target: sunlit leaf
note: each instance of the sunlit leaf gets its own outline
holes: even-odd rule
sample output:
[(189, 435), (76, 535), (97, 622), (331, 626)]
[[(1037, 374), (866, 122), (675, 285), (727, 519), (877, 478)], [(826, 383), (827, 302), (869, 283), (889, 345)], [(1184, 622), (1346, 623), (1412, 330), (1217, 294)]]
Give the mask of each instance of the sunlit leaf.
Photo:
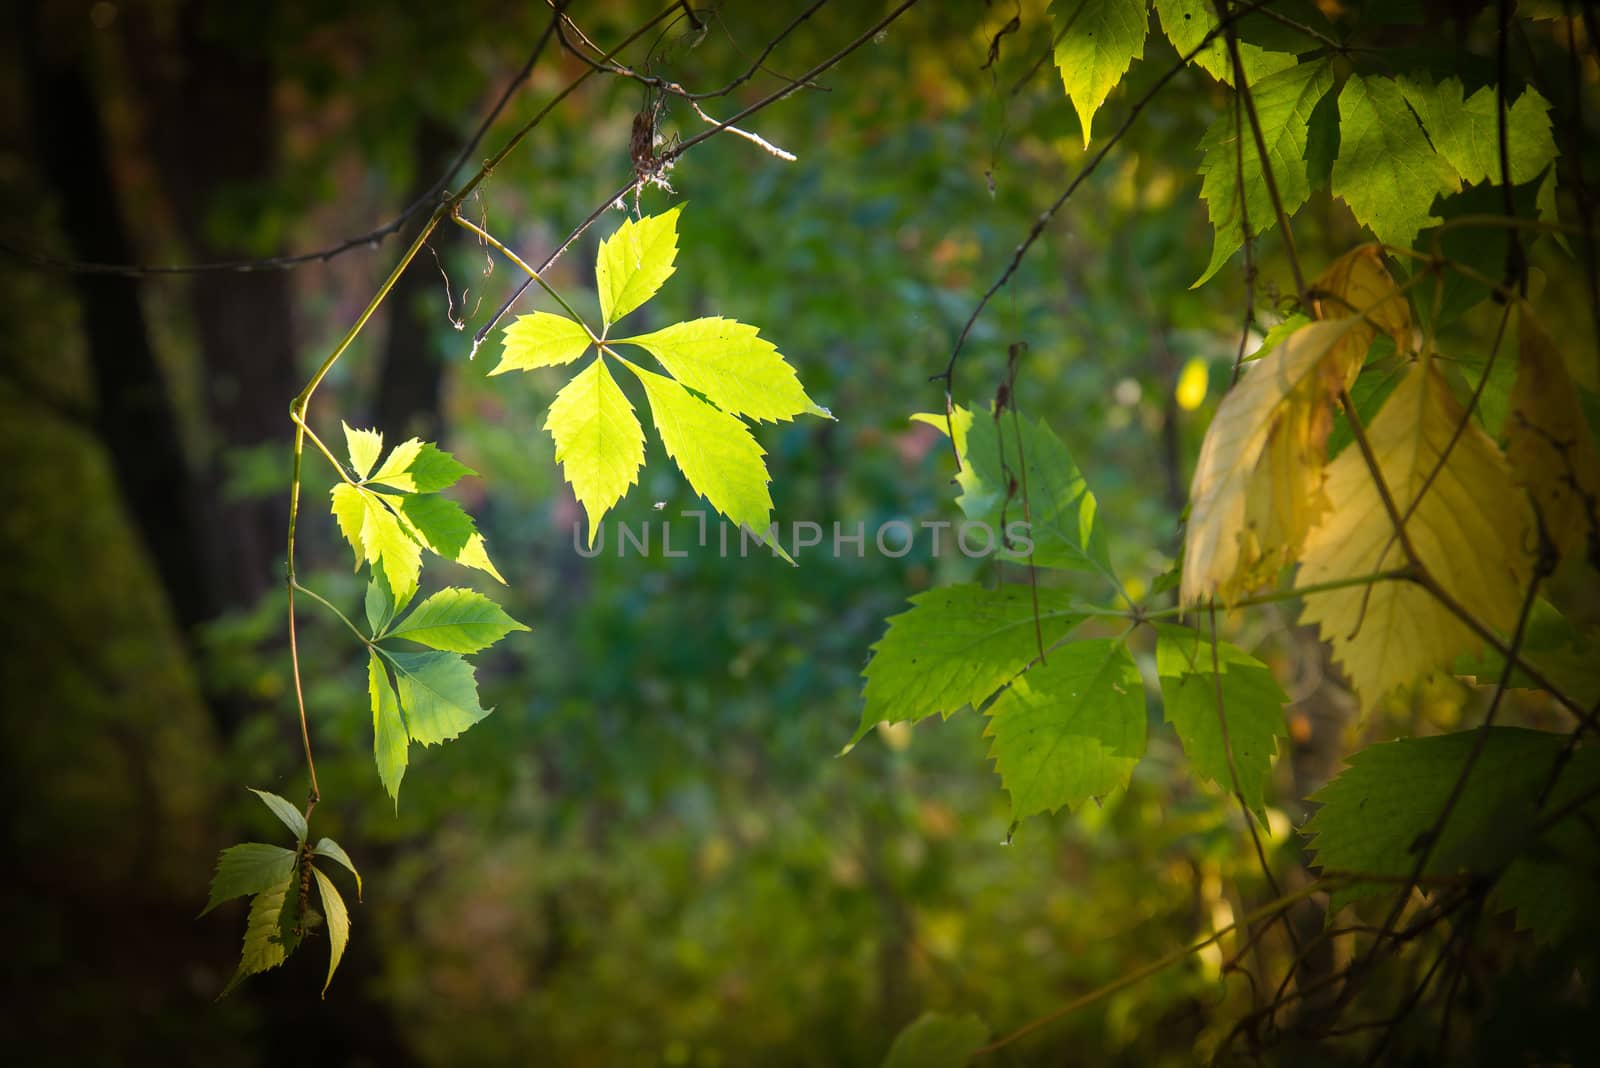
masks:
[(277, 967), (283, 963), (287, 956), (280, 932), (281, 919), (295, 879), (292, 875), (254, 897), (249, 911), (240, 964), (219, 997), (225, 997), (246, 977)]
[(491, 576), (503, 585), (507, 582), (488, 557), (485, 542), (481, 534), (475, 532), (468, 540), (465, 546), (455, 558), (456, 563), (479, 570)]
[(480, 707), (474, 670), (460, 655), (446, 652), (405, 653), (385, 651), (382, 655), (395, 669), (400, 703), (410, 739), (427, 746), (454, 739), (491, 712)]
[(473, 470), (462, 464), (450, 453), (442, 450), (432, 443), (424, 442), (408, 468), (414, 491), (420, 493), (434, 493), (454, 485), (460, 478), (477, 474)]
[[(911, 609), (888, 619), (888, 631), (872, 648), (872, 658), (863, 673), (865, 708), (852, 745), (880, 722), (916, 721), (936, 714), (947, 716), (966, 705), (978, 706), (1039, 655), (1032, 594), (1028, 586), (1010, 585), (991, 590), (974, 585), (954, 585), (926, 591), (911, 598)], [(1085, 616), (1072, 610), (1072, 598), (1064, 591), (1042, 587), (1039, 591), (1039, 630), (1047, 647), (1070, 632)]]
[(399, 790), (408, 762), (409, 735), (397, 696), (391, 684), (387, 670), (376, 652), (369, 654), (369, 691), (374, 725), (374, 755), (380, 779), (386, 791), (397, 804)]
[(388, 636), (410, 640), (437, 650), (461, 653), (474, 653), (488, 647), (513, 631), (525, 631), (530, 629), (513, 619), (491, 600), (472, 590), (451, 587), (441, 590), (421, 603), (404, 619), (393, 626)]
[(417, 438), (412, 438), (393, 447), (376, 471), (370, 476), (369, 481), (379, 483), (403, 491), (413, 491), (418, 489), (410, 472), (413, 464), (422, 454), (424, 442)]
[[(1244, 242), (1246, 214), (1251, 235), (1261, 235), (1276, 226), (1276, 215), (1261, 157), (1248, 118), (1244, 117), (1242, 145), (1237, 109), (1229, 102), (1201, 140), (1202, 196), (1206, 199), (1215, 234), (1211, 263), (1194, 285), (1202, 285), (1219, 271)], [(1305, 157), (1308, 143), (1308, 123), (1314, 108), (1334, 82), (1330, 62), (1322, 61), (1297, 65), (1264, 78), (1251, 89), (1272, 173), (1284, 211), (1291, 216), (1307, 199), (1311, 189)], [(1244, 191), (1243, 213), (1240, 201), (1241, 184)]]
[(331, 880), (318, 869), (312, 866), (312, 874), (316, 882), (330, 940), (330, 963), (322, 993), (324, 997), (344, 953), (349, 937), (350, 923), (348, 909)]
[(205, 915), (221, 903), (235, 898), (264, 892), (291, 876), (295, 869), (296, 851), (264, 843), (245, 843), (223, 850), (219, 857), (207, 904), (200, 914)]
[(358, 430), (341, 421), (346, 441), (350, 464), (358, 479), (366, 479), (381, 453), (383, 438), (381, 433), (375, 430)]
[(601, 244), (596, 265), (596, 276), (603, 321), (609, 326), (650, 299), (675, 271), (674, 263), (677, 251), (677, 221), (682, 204), (662, 214), (627, 220)]
[(358, 891), (358, 901), (362, 892), (362, 879), (353, 862), (346, 851), (336, 842), (330, 838), (324, 837), (319, 840), (312, 851), (314, 855), (323, 857), (333, 860), (348, 870), (356, 880)]
[[(1234, 71), (1225, 36), (1220, 33), (1201, 49), (1201, 42), (1217, 25), (1217, 9), (1209, 0), (1155, 0), (1154, 6), (1159, 16), (1163, 32), (1181, 57), (1200, 47), (1192, 62), (1225, 84), (1233, 85)], [(1267, 77), (1295, 65), (1298, 61), (1294, 54), (1270, 51), (1241, 40), (1238, 45), (1247, 83), (1253, 86)]]
[(1093, 639), (1071, 642), (1049, 652), (1047, 662), (1035, 665), (1009, 685), (991, 705), (986, 736), (992, 739), (990, 755), (1012, 800), (1013, 819), (1080, 805), (1126, 785), (1146, 743), (1146, 707), (1142, 679), (1129, 651), (1119, 639)]
[[(1459, 78), (1449, 77), (1433, 86), (1425, 77), (1398, 78), (1399, 88), (1420, 119), (1434, 147), (1467, 183), (1502, 181), (1496, 87), (1486, 85), (1464, 99), (1464, 88)], [(1548, 113), (1550, 105), (1535, 89), (1528, 87), (1507, 107), (1507, 159), (1513, 184), (1521, 184), (1535, 179), (1558, 154)]]
[(544, 428), (551, 433), (556, 445), (555, 457), (588, 517), (589, 541), (592, 545), (604, 515), (637, 480), (637, 473), (643, 462), (643, 430), (629, 402), (613, 378), (604, 358), (596, 358), (561, 390), (550, 407)]
[(724, 411), (760, 420), (788, 420), (801, 413), (827, 415), (807, 396), (794, 371), (771, 343), (760, 337), (757, 328), (728, 319), (713, 317), (683, 322), (646, 334), (618, 340), (612, 344), (632, 344), (645, 348), (682, 384), (698, 392)]
[(519, 317), (503, 331), (503, 353), (500, 362), (489, 374), (496, 375), (515, 370), (525, 370), (567, 364), (581, 357), (593, 340), (581, 324), (563, 316), (540, 311)]
[(1341, 144), (1333, 169), (1333, 193), (1348, 203), (1356, 218), (1385, 243), (1408, 248), (1419, 231), (1437, 221), (1431, 213), (1435, 196), (1451, 194), (1460, 188), (1460, 178), (1447, 159), (1431, 148), (1397, 83), (1388, 77), (1351, 74), (1339, 97)]
[[(1415, 507), (1406, 528), (1424, 567), (1451, 597), (1487, 625), (1507, 631), (1515, 620), (1529, 569), (1527, 508), (1497, 447), (1464, 413), (1436, 371), (1418, 363), (1394, 391), (1366, 432), (1385, 484), (1402, 516)], [(1306, 595), (1303, 622), (1317, 624), (1366, 707), (1395, 687), (1410, 682), (1481, 646), (1481, 641), (1428, 591), (1411, 582), (1395, 580)], [(1296, 584), (1301, 589), (1400, 567), (1407, 561), (1360, 449), (1347, 448), (1328, 466), (1326, 492), (1339, 506), (1326, 512), (1306, 540)], [(1419, 495), (1449, 447), (1448, 459), (1419, 500)]]
[(249, 788), (296, 837), (297, 841), (304, 842), (308, 832), (305, 818), (300, 809), (292, 803), (278, 795), (265, 791)]
[(1148, 0), (1055, 0), (1049, 9), (1056, 40), (1054, 56), (1066, 92), (1079, 116), (1085, 147), (1089, 145), (1092, 120), (1098, 109), (1135, 60), (1141, 57), (1148, 29)]
[(409, 527), (409, 531), (429, 549), (438, 555), (453, 560), (461, 553), (476, 530), (473, 520), (457, 502), (437, 494), (414, 493), (396, 499), (382, 494), (388, 503), (397, 507)]

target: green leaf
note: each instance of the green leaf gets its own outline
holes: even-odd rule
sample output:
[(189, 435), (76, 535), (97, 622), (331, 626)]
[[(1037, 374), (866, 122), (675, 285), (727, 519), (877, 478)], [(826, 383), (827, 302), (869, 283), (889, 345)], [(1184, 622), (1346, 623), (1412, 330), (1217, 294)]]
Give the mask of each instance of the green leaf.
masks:
[(1148, 28), (1147, 0), (1055, 0), (1050, 9), (1053, 29), (1058, 38), (1053, 54), (1066, 91), (1080, 119), (1086, 149), (1090, 141), (1092, 117), (1135, 60), (1141, 57)]
[(587, 350), (592, 340), (587, 330), (580, 324), (563, 316), (541, 311), (519, 317), (503, 331), (503, 354), (500, 362), (489, 374), (497, 375), (516, 370), (523, 371), (566, 364), (578, 359)]
[(356, 879), (358, 890), (358, 901), (362, 893), (362, 879), (352, 860), (343, 848), (336, 842), (330, 838), (325, 837), (320, 839), (312, 851), (314, 855), (321, 856), (335, 861), (347, 869)]
[(644, 347), (683, 385), (698, 392), (724, 411), (760, 420), (786, 421), (801, 413), (828, 415), (807, 396), (793, 369), (770, 342), (760, 337), (757, 328), (733, 320), (711, 317), (679, 323), (654, 332), (615, 341)]
[[(1253, 130), (1245, 116), (1241, 145), (1237, 111), (1230, 100), (1202, 139), (1202, 190), (1216, 234), (1210, 264), (1194, 286), (1202, 285), (1217, 273), (1243, 244), (1247, 216), (1251, 234), (1260, 235), (1276, 226), (1276, 214)], [(1265, 78), (1251, 88), (1267, 156), (1285, 214), (1290, 216), (1306, 202), (1311, 189), (1307, 160), (1310, 117), (1333, 84), (1331, 64), (1326, 60), (1294, 66)], [(1241, 184), (1244, 192), (1244, 213), (1240, 203)]]
[(1348, 204), (1358, 220), (1386, 244), (1409, 248), (1419, 231), (1436, 221), (1430, 212), (1436, 196), (1453, 194), (1460, 186), (1459, 177), (1445, 157), (1431, 148), (1397, 83), (1386, 77), (1351, 75), (1339, 97), (1341, 146), (1332, 174), (1332, 192)]
[[(1052, 568), (1098, 571), (1115, 581), (1105, 541), (1096, 522), (1097, 501), (1063, 443), (1042, 419), (1037, 421), (1003, 415), (998, 421), (991, 412), (976, 414), (957, 407), (948, 423), (944, 416), (916, 417), (943, 430), (955, 426), (961, 467), (955, 479), (962, 492), (956, 501), (968, 519), (992, 530), (998, 557)], [(1012, 538), (1013, 548), (1006, 548), (1000, 534), (1024, 520), (1034, 549), (1031, 554), (1022, 551), (1026, 543)]]
[[(693, 488), (720, 513), (739, 525), (761, 534), (768, 531), (772, 504), (768, 488), (769, 477), (763, 458), (765, 454), (745, 422), (698, 399), (673, 380), (627, 363), (645, 388), (655, 426), (666, 449)], [(790, 559), (771, 538), (766, 539), (785, 559)]]
[(609, 372), (604, 358), (597, 358), (560, 390), (549, 410), (544, 428), (551, 433), (556, 445), (555, 457), (589, 519), (589, 542), (592, 546), (602, 518), (637, 480), (637, 473), (643, 462), (643, 430), (629, 402)]
[[(1209, 636), (1188, 628), (1159, 624), (1156, 657), (1166, 721), (1172, 724), (1196, 772), (1231, 793), (1234, 786), (1227, 753), (1231, 750), (1240, 792), (1251, 809), (1264, 818), (1263, 796), (1278, 737), (1287, 735), (1282, 712), (1288, 698), (1266, 666), (1228, 642), (1216, 644), (1216, 671), (1213, 667), (1213, 647)], [(1220, 699), (1227, 726), (1227, 745), (1219, 721), (1217, 684), (1220, 679)]]
[(455, 738), (493, 711), (480, 708), (475, 677), (472, 667), (458, 654), (443, 652), (408, 653), (384, 651), (383, 656), (395, 667), (400, 701), (410, 739), (425, 745), (438, 744)]
[(971, 1014), (954, 1017), (936, 1013), (925, 1013), (901, 1031), (894, 1041), (883, 1063), (883, 1068), (963, 1068), (988, 1038), (989, 1028), (978, 1016)]
[(512, 631), (526, 631), (530, 629), (513, 619), (491, 600), (472, 590), (451, 587), (441, 590), (420, 604), (409, 616), (394, 627), (388, 636), (404, 638), (441, 651), (464, 653), (475, 653), (495, 643)]
[(398, 603), (408, 600), (416, 590), (421, 568), (422, 546), (405, 530), (400, 521), (374, 492), (361, 489), (360, 494), (364, 510), (361, 531), (361, 541), (367, 562), (374, 564), (382, 563), (382, 571)]
[(362, 534), (366, 511), (365, 492), (350, 484), (341, 480), (331, 488), (331, 509), (340, 531), (355, 552), (355, 568), (359, 568), (366, 555)]
[(1308, 183), (1312, 191), (1330, 188), (1333, 168), (1339, 152), (1341, 136), (1339, 126), (1338, 91), (1331, 85), (1313, 108), (1307, 123), (1307, 140), (1304, 155)]
[(264, 892), (292, 875), (295, 869), (296, 851), (261, 843), (244, 843), (221, 851), (211, 886), (208, 903), (199, 915), (204, 916), (221, 903), (239, 897)]
[[(1206, 35), (1217, 27), (1216, 7), (1208, 0), (1155, 0), (1154, 6), (1159, 16), (1163, 31), (1180, 56), (1186, 56), (1200, 46)], [(1238, 47), (1247, 82), (1252, 87), (1264, 78), (1295, 65), (1298, 61), (1294, 54), (1270, 51), (1242, 40)], [(1219, 34), (1194, 56), (1194, 63), (1225, 84), (1233, 85), (1233, 67), (1225, 37)]]
[(398, 607), (396, 601), (385, 577), (381, 573), (381, 563), (374, 566), (374, 575), (367, 587), (364, 602), (364, 608), (370, 631), (374, 637), (380, 634), (394, 617)]
[(662, 214), (627, 220), (608, 238), (601, 243), (596, 266), (596, 278), (603, 320), (607, 327), (649, 300), (675, 271), (674, 262), (677, 251), (677, 221), (681, 205)]
[(331, 880), (316, 868), (312, 867), (329, 933), (330, 943), (330, 965), (322, 992), (324, 997), (348, 943), (350, 924), (348, 909)]
[(399, 790), (408, 762), (409, 735), (397, 696), (391, 684), (387, 670), (375, 652), (369, 655), (369, 689), (374, 725), (374, 756), (380, 779), (386, 791), (397, 804)]
[(463, 477), (475, 475), (475, 471), (462, 464), (450, 453), (442, 450), (432, 443), (424, 442), (407, 471), (411, 478), (414, 491), (420, 493), (432, 493), (452, 486)]
[(380, 483), (407, 492), (413, 491), (417, 488), (414, 479), (410, 474), (411, 467), (421, 454), (424, 444), (419, 438), (412, 438), (394, 447), (379, 467), (370, 477), (368, 481)]
[(1070, 643), (1049, 652), (1048, 658), (1015, 680), (991, 705), (986, 736), (992, 738), (990, 755), (1012, 800), (1014, 819), (1082, 804), (1126, 785), (1145, 747), (1147, 726), (1144, 690), (1139, 671), (1124, 643), (1115, 639), (1092, 639)]
[(473, 520), (457, 502), (437, 494), (424, 494), (418, 493), (396, 498), (384, 496), (391, 504), (396, 505), (414, 533), (430, 550), (447, 559), (453, 560), (461, 553), (476, 530)]
[(365, 479), (382, 451), (382, 433), (375, 430), (356, 430), (341, 421), (346, 441), (350, 464), (358, 479)]
[[(1038, 656), (1033, 595), (1028, 585), (1007, 585), (991, 591), (976, 585), (953, 585), (925, 591), (911, 598), (911, 609), (888, 619), (888, 631), (872, 648), (873, 656), (863, 673), (865, 705), (861, 724), (850, 743), (855, 744), (879, 722), (917, 721), (937, 713), (946, 717), (966, 705), (978, 706)], [(1039, 588), (1039, 629), (1046, 647), (1063, 637), (1086, 617), (1072, 610), (1072, 598), (1063, 590)]]
[[(1495, 895), (1501, 905), (1516, 910), (1520, 926), (1530, 927), (1542, 941), (1561, 940), (1593, 920), (1588, 904), (1600, 890), (1596, 877), (1596, 847), (1589, 826), (1599, 813), (1600, 749), (1578, 748), (1542, 809), (1534, 806), (1564, 745), (1565, 735), (1511, 727), (1493, 727), (1424, 871), (1431, 876), (1448, 876), (1463, 871), (1489, 872), (1510, 861)], [(1321, 806), (1304, 828), (1319, 869), (1406, 877), (1415, 865), (1414, 842), (1433, 827), (1477, 739), (1475, 730), (1374, 744), (1351, 756), (1348, 768), (1310, 799)], [(1365, 896), (1396, 893), (1393, 883), (1358, 883), (1332, 891), (1329, 914)], [(1573, 812), (1538, 837), (1532, 833), (1540, 818), (1575, 804)]]
[(278, 795), (268, 792), (250, 788), (285, 826), (296, 836), (297, 841), (304, 842), (308, 832), (305, 817), (295, 805)]
[[(1451, 76), (1434, 86), (1424, 77), (1402, 77), (1397, 84), (1420, 119), (1433, 145), (1467, 183), (1501, 182), (1496, 89), (1487, 85), (1466, 99), (1461, 81)], [(1556, 156), (1557, 148), (1552, 135), (1548, 102), (1530, 86), (1507, 109), (1507, 155), (1514, 186), (1534, 180)]]
[(295, 877), (291, 876), (255, 896), (249, 912), (240, 963), (234, 975), (220, 994), (219, 999), (226, 996), (246, 977), (277, 967), (283, 963), (287, 954), (281, 934), (281, 919), (288, 903), (289, 893)]

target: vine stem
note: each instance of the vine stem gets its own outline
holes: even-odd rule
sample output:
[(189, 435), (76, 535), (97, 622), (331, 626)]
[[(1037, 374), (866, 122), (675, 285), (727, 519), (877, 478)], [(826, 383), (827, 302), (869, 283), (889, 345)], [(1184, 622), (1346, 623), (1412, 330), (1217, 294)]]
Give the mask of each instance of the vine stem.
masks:
[(525, 273), (562, 307), (574, 321), (581, 325), (596, 346), (603, 345), (604, 334), (597, 334), (587, 322), (557, 290), (545, 280), (541, 273), (529, 265), (512, 250), (485, 229), (461, 215), (458, 208), (450, 213), (452, 220), (476, 236), (482, 241), (497, 251)]

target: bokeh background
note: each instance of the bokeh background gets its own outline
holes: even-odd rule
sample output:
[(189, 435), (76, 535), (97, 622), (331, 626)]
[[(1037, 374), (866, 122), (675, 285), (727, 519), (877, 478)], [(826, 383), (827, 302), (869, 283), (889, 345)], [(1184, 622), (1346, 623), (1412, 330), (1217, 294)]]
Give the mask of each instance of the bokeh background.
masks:
[[(878, 732), (845, 757), (869, 647), (908, 596), (943, 581), (995, 581), (998, 566), (918, 543), (907, 557), (804, 555), (797, 570), (766, 558), (578, 557), (571, 530), (580, 517), (541, 425), (562, 371), (488, 379), (495, 341), (471, 361), (471, 335), (520, 279), (462, 232), (443, 227), (317, 397), (313, 425), (336, 441), (339, 420), (438, 441), (483, 475), (462, 488), (509, 587), (486, 589), (531, 627), (481, 659), (487, 721), (444, 749), (416, 750), (397, 812), (373, 771), (364, 662), (334, 619), (305, 605), (300, 637), (324, 798), (316, 817), (364, 869), (351, 952), (324, 1001), (319, 945), (214, 1004), (237, 958), (243, 905), (196, 919), (218, 849), (277, 831), (245, 786), (304, 796), (281, 593), (290, 439), (287, 403), (390, 270), (415, 222), (396, 236), (296, 270), (119, 278), (0, 257), (0, 404), (3, 793), (10, 873), (0, 884), (7, 1000), (0, 1043), (23, 1063), (780, 1065), (877, 1063), (898, 1028), (924, 1010), (975, 1011), (1004, 1031), (1231, 921), (1261, 887), (1232, 803), (1190, 777), (1174, 737), (1154, 713), (1151, 751), (1125, 795), (1010, 829), (978, 715)], [(944, 403), (935, 382), (957, 330), (1037, 215), (1088, 157), (1052, 67), (1041, 3), (985, 62), (1012, 6), (926, 2), (820, 80), (747, 123), (798, 161), (723, 136), (687, 154), (643, 210), (685, 202), (678, 272), (640, 321), (716, 313), (760, 325), (837, 419), (763, 427), (778, 520), (854, 525), (954, 518), (951, 458), (938, 433), (907, 418)], [(379, 225), (433, 183), (525, 59), (551, 16), (545, 4), (474, 0), (421, 4), (59, 0), (15, 5), (0, 48), (0, 237), (46, 258), (153, 264), (255, 258), (325, 246)], [(1232, 366), (1246, 296), (1238, 268), (1191, 292), (1210, 252), (1194, 148), (1224, 97), (1194, 70), (1154, 103), (979, 322), (954, 384), (958, 401), (986, 403), (1021, 341), (1017, 404), (1052, 423), (1090, 479), (1120, 569), (1136, 595), (1171, 564), (1192, 456)], [(648, 99), (638, 83), (595, 76), (553, 113), (465, 206), (526, 259), (540, 259), (629, 175), (629, 125)], [(1356, 726), (1349, 697), (1291, 611), (1264, 610), (1224, 625), (1273, 666), (1294, 702), (1271, 794), (1273, 855), (1295, 855), (1304, 801), (1358, 738), (1459, 723), (1470, 700), (1443, 684)], [(1215, 1046), (1249, 993), (1213, 949), (1001, 1053), (995, 1063), (1185, 1063)], [(698, 35), (680, 18), (626, 58), (695, 89), (723, 85), (801, 10), (797, 4), (728, 2)], [(751, 82), (705, 108), (722, 118), (843, 46), (887, 7), (830, 3), (789, 35)], [(323, 502), (330, 475), (311, 460), (301, 530), (301, 581), (351, 610), (362, 594)], [(651, 434), (645, 472), (614, 518), (694, 533), (694, 498)], [(552, 46), (490, 131), (465, 173), (584, 67)], [(1320, 265), (1359, 238), (1344, 209), (1320, 195), (1296, 230), (1303, 256)], [(558, 263), (553, 283), (590, 308), (595, 244), (623, 215), (612, 211)], [(616, 42), (655, 8), (612, 0), (572, 8), (596, 41)], [(1102, 116), (1106, 129), (1175, 58), (1158, 36)], [(1270, 243), (1255, 296), (1264, 323), (1277, 305)], [(706, 128), (686, 106), (668, 101), (666, 137)], [(1574, 287), (1570, 330), (1588, 328)]]

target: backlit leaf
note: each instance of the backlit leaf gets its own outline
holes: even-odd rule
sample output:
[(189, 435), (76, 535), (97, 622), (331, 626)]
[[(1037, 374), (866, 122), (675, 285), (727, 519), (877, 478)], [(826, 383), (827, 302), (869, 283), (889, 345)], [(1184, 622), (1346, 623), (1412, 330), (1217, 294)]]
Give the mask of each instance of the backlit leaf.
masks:
[[(1402, 516), (1416, 506), (1406, 527), (1424, 567), (1454, 599), (1486, 624), (1506, 631), (1515, 621), (1530, 563), (1527, 557), (1529, 517), (1500, 451), (1475, 423), (1467, 423), (1425, 495), (1418, 497), (1463, 420), (1463, 412), (1436, 370), (1418, 363), (1394, 391), (1366, 432), (1385, 484)], [(1394, 689), (1481, 647), (1480, 640), (1424, 589), (1414, 583), (1396, 580), (1306, 595), (1302, 622), (1317, 623), (1366, 707)], [(1328, 466), (1326, 491), (1340, 506), (1326, 512), (1305, 541), (1297, 587), (1362, 577), (1406, 563), (1390, 520), (1359, 448), (1347, 448)]]
[(1073, 808), (1126, 785), (1146, 743), (1146, 707), (1142, 679), (1129, 651), (1119, 639), (1091, 639), (1072, 642), (1050, 651), (1046, 663), (1035, 665), (1009, 685), (990, 706), (986, 736), (993, 740), (989, 754), (1011, 799), (1014, 820), (1066, 806)]
[(253, 897), (248, 917), (240, 963), (234, 975), (218, 997), (225, 997), (246, 977), (277, 967), (283, 963), (287, 956), (280, 932), (280, 923), (294, 880), (292, 876)]
[(675, 271), (674, 263), (677, 251), (677, 221), (681, 205), (664, 213), (626, 221), (601, 243), (596, 266), (596, 276), (603, 321), (609, 326), (650, 299)]
[(464, 566), (476, 569), (488, 574), (505, 586), (506, 581), (488, 557), (484, 540), (481, 534), (475, 532), (468, 540), (464, 548), (455, 558), (455, 562)]
[(235, 898), (264, 892), (291, 876), (295, 869), (296, 851), (264, 843), (245, 843), (223, 850), (219, 857), (207, 904), (200, 914), (205, 915), (221, 903)]
[(618, 340), (614, 344), (633, 344), (647, 349), (680, 383), (700, 393), (724, 411), (760, 420), (788, 420), (801, 413), (827, 415), (804, 392), (794, 370), (770, 342), (760, 337), (757, 328), (728, 319), (713, 317), (682, 322), (651, 333)]
[(344, 953), (349, 937), (350, 923), (348, 909), (331, 880), (314, 866), (312, 872), (317, 886), (330, 941), (330, 964), (322, 992), (324, 996)]
[(1148, 0), (1055, 0), (1050, 10), (1053, 29), (1058, 39), (1053, 52), (1066, 92), (1079, 116), (1085, 147), (1089, 144), (1093, 117), (1113, 88), (1119, 83), (1133, 61), (1141, 57), (1148, 28)]
[(541, 311), (519, 317), (503, 331), (503, 353), (500, 362), (489, 374), (496, 375), (515, 370), (526, 370), (567, 364), (581, 357), (592, 341), (588, 331), (580, 324), (566, 317)]
[(372, 652), (369, 656), (369, 692), (373, 717), (374, 735), (374, 755), (380, 779), (386, 791), (397, 804), (399, 790), (408, 762), (409, 736), (397, 696), (390, 681), (387, 670), (377, 654)]
[[(1163, 31), (1180, 56), (1190, 55), (1217, 25), (1216, 7), (1208, 0), (1155, 0), (1154, 6), (1159, 16)], [(1239, 41), (1239, 51), (1247, 82), (1253, 86), (1265, 78), (1295, 65), (1298, 61), (1294, 54), (1269, 51), (1249, 42)], [(1225, 84), (1233, 85), (1233, 65), (1224, 34), (1218, 34), (1195, 55), (1194, 63)]]
[(458, 654), (443, 652), (406, 653), (385, 651), (382, 655), (395, 669), (400, 703), (410, 739), (427, 746), (454, 739), (492, 711), (480, 707), (473, 668)]
[(556, 445), (555, 457), (588, 517), (589, 541), (592, 546), (602, 517), (636, 481), (643, 459), (643, 431), (630, 403), (615, 382), (603, 357), (594, 360), (561, 390), (550, 407), (544, 428), (551, 433)]
[[(1397, 80), (1402, 93), (1420, 118), (1433, 146), (1467, 183), (1492, 182), (1499, 185), (1501, 177), (1496, 88), (1486, 85), (1465, 99), (1461, 80), (1449, 76), (1434, 86), (1424, 77), (1405, 77)], [(1513, 185), (1533, 181), (1557, 155), (1549, 117), (1549, 103), (1529, 86), (1507, 108), (1507, 156)]]
[(323, 857), (333, 860), (348, 870), (356, 880), (358, 891), (358, 901), (362, 892), (362, 879), (352, 860), (344, 849), (336, 842), (330, 838), (324, 837), (319, 840), (312, 851), (314, 855)]
[(391, 505), (396, 505), (404, 519), (409, 525), (409, 532), (435, 553), (447, 559), (454, 559), (461, 553), (476, 530), (473, 520), (457, 502), (437, 494), (416, 493), (397, 498), (386, 498)]
[(460, 478), (477, 474), (473, 470), (460, 463), (451, 453), (442, 450), (432, 443), (424, 442), (408, 469), (416, 493), (432, 493), (445, 489), (455, 484)]
[[(1276, 216), (1260, 154), (1248, 118), (1244, 117), (1242, 146), (1239, 141), (1238, 110), (1229, 102), (1201, 140), (1202, 193), (1216, 234), (1210, 264), (1194, 286), (1207, 282), (1244, 243), (1246, 212), (1251, 235), (1261, 235), (1276, 225)], [(1265, 78), (1253, 86), (1252, 94), (1271, 169), (1285, 213), (1292, 215), (1307, 199), (1311, 189), (1305, 157), (1308, 143), (1308, 123), (1314, 109), (1334, 82), (1330, 62), (1321, 61), (1293, 66)], [(1239, 202), (1241, 185), (1244, 191), (1244, 213)]]
[(1434, 197), (1454, 193), (1460, 186), (1460, 178), (1447, 159), (1430, 146), (1397, 83), (1386, 77), (1352, 74), (1341, 91), (1339, 102), (1341, 145), (1333, 170), (1333, 193), (1349, 205), (1357, 219), (1385, 243), (1408, 248), (1419, 231), (1437, 221), (1431, 214)]
[[(916, 721), (937, 714), (947, 716), (966, 705), (978, 706), (1039, 655), (1032, 595), (1028, 586), (1010, 585), (991, 590), (974, 585), (953, 585), (926, 591), (911, 598), (911, 609), (888, 619), (888, 631), (872, 648), (872, 658), (863, 673), (865, 706), (860, 727), (852, 740), (852, 745), (880, 722)], [(1065, 636), (1085, 617), (1072, 609), (1072, 598), (1064, 591), (1042, 587), (1039, 592), (1039, 626), (1046, 647)]]
[(697, 494), (705, 498), (713, 508), (736, 524), (759, 533), (767, 531), (772, 507), (763, 450), (743, 421), (695, 397), (675, 381), (631, 364), (626, 364), (645, 386), (653, 421), (667, 451)]
[(352, 428), (346, 423), (341, 422), (346, 440), (350, 464), (358, 479), (366, 479), (382, 451), (382, 434), (375, 430), (360, 430)]
[(412, 438), (394, 447), (378, 468), (370, 477), (369, 481), (379, 483), (403, 491), (415, 491), (417, 487), (410, 471), (413, 464), (421, 455), (424, 444), (419, 438)]
[(402, 638), (442, 651), (462, 653), (475, 653), (495, 643), (512, 631), (525, 631), (529, 629), (506, 614), (498, 605), (475, 591), (459, 588), (446, 588), (428, 598), (391, 629), (388, 636)]

